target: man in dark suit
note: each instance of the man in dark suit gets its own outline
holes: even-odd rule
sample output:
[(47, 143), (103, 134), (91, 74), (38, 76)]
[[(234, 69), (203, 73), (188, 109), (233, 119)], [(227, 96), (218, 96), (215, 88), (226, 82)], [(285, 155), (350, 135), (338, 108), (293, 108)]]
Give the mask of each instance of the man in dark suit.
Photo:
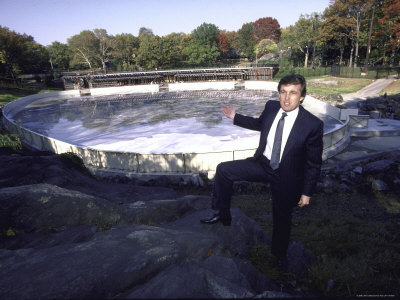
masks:
[(233, 119), (234, 124), (248, 129), (260, 131), (259, 145), (253, 157), (242, 160), (237, 160), (220, 163), (217, 167), (212, 198), (212, 208), (219, 212), (208, 218), (199, 220), (203, 223), (210, 224), (221, 222), (228, 227), (231, 223), (230, 205), (233, 181), (270, 182), (272, 195), (273, 227), (271, 253), (277, 257), (279, 265), (284, 269), (288, 268), (286, 255), (288, 247), (291, 227), (292, 208), (296, 206), (302, 207), (308, 205), (319, 177), (322, 162), (323, 140), (323, 122), (300, 105), (306, 96), (306, 81), (301, 75), (287, 75), (281, 79), (278, 85), (279, 101), (267, 101), (264, 110), (258, 118), (251, 117), (238, 114), (233, 107), (224, 107), (222, 113), (227, 117)]

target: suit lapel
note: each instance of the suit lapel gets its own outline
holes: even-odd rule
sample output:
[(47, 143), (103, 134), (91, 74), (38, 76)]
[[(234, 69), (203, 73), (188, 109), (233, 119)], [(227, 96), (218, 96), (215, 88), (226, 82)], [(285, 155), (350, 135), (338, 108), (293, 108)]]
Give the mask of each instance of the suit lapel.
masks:
[(278, 111), (279, 111), (280, 107), (280, 105), (274, 105), (271, 110), (271, 112), (266, 115), (265, 121), (263, 125), (263, 130), (261, 131), (265, 132), (266, 137), (267, 136), (274, 120)]

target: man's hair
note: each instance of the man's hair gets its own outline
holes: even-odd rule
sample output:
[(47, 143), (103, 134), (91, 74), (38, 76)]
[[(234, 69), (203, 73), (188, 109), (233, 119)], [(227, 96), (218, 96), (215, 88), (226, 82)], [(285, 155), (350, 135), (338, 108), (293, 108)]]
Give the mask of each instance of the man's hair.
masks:
[(281, 85), (293, 84), (297, 84), (301, 85), (301, 96), (304, 97), (306, 96), (306, 82), (305, 78), (301, 75), (297, 74), (292, 74), (282, 77), (278, 85), (278, 92), (280, 92)]

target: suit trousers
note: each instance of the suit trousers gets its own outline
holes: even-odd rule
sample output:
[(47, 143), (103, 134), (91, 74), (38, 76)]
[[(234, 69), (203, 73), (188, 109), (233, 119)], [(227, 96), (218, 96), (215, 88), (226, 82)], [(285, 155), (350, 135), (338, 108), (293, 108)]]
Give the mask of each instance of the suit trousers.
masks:
[(273, 170), (269, 165), (269, 160), (264, 156), (257, 158), (249, 158), (242, 160), (237, 160), (220, 163), (217, 167), (214, 182), (212, 201), (212, 208), (223, 213), (230, 210), (231, 204), (231, 199), (233, 191), (233, 182), (238, 181), (244, 181), (270, 183), (272, 195), (272, 216), (273, 220), (271, 253), (280, 259), (285, 258), (287, 251), (291, 229), (292, 207), (289, 203), (288, 199), (283, 199), (279, 190), (279, 169)]

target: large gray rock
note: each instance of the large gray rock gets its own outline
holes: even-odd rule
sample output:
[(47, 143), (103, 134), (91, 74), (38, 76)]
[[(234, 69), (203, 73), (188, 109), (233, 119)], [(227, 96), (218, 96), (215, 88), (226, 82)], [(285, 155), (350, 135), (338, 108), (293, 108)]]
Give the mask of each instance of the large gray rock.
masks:
[[(5, 299), (88, 298), (111, 298), (131, 289), (134, 297), (138, 288), (158, 298), (165, 295), (152, 291), (152, 287), (163, 284), (161, 278), (171, 275), (169, 281), (174, 283), (174, 296), (185, 297), (187, 282), (173, 277), (180, 270), (185, 270), (184, 275), (195, 277), (200, 276), (196, 271), (197, 264), (201, 273), (209, 279), (209, 285), (192, 286), (194, 292), (205, 287), (202, 294), (215, 297), (247, 296), (262, 292), (254, 289), (246, 278), (264, 278), (264, 283), (257, 286), (276, 288), (273, 284), (256, 270), (237, 266), (233, 259), (248, 259), (247, 246), (257, 241), (264, 242), (266, 237), (255, 223), (236, 208), (235, 215), (240, 221), (229, 227), (218, 224), (214, 226), (201, 225), (188, 228), (179, 225), (191, 223), (197, 224), (200, 217), (210, 211), (200, 211), (190, 215), (170, 226), (129, 226), (103, 232), (96, 232), (91, 239), (80, 243), (70, 243), (49, 248), (8, 250), (0, 250), (0, 278), (0, 298)], [(240, 240), (243, 246), (237, 247)], [(211, 259), (214, 255), (220, 258)], [(249, 231), (240, 230), (245, 228)]]
[(382, 159), (384, 160), (380, 160), (367, 163), (364, 167), (363, 172), (367, 174), (373, 173), (371, 174), (379, 173), (383, 173), (389, 169), (394, 162), (392, 160)]
[(169, 267), (150, 280), (147, 284), (136, 289), (124, 298), (132, 299), (141, 298), (143, 299), (156, 298), (246, 298), (254, 296), (254, 291), (245, 276), (239, 270), (232, 258), (217, 256), (211, 256), (200, 263), (189, 263), (181, 265), (174, 264)]
[(118, 206), (106, 200), (81, 193), (76, 191), (64, 189), (53, 185), (45, 184), (35, 184), (23, 186), (4, 188), (0, 190), (0, 226), (3, 228), (11, 228), (26, 232), (57, 231), (62, 231), (70, 227), (78, 225), (95, 225), (100, 228), (106, 228), (118, 223), (121, 219), (121, 215), (118, 209)]
[[(247, 297), (267, 295), (284, 295), (276, 285), (252, 265), (249, 260), (249, 248), (253, 245), (270, 243), (271, 239), (261, 229), (255, 221), (245, 215), (237, 208), (232, 209), (233, 222), (231, 226), (201, 224), (199, 220), (213, 213), (210, 208), (210, 197), (200, 196), (184, 196), (168, 188), (141, 186), (101, 181), (83, 173), (71, 162), (54, 155), (20, 156), (4, 155), (0, 155), (0, 230), (0, 299), (52, 299), (119, 298), (205, 297), (216, 298)], [(312, 254), (298, 243), (292, 241), (289, 247), (289, 269), (296, 274), (301, 274), (309, 265), (313, 258)]]
[(141, 201), (170, 198), (171, 199), (181, 195), (170, 188), (154, 186), (149, 187), (137, 185), (135, 181), (124, 183), (111, 182), (94, 178), (87, 173), (80, 164), (79, 159), (73, 157), (69, 159), (65, 156), (56, 155), (45, 152), (38, 152), (28, 153), (24, 155), (2, 155), (0, 150), (0, 188), (7, 187), (45, 183), (80, 192), (89, 195), (103, 198), (116, 203), (127, 203), (137, 201)]
[(0, 227), (5, 228), (12, 228), (23, 232), (62, 231), (73, 226), (82, 225), (94, 225), (101, 229), (109, 229), (118, 225), (137, 224), (153, 225), (173, 221), (193, 211), (210, 207), (210, 198), (203, 196), (183, 196), (173, 199), (137, 201), (132, 203), (118, 205), (105, 199), (88, 195), (72, 190), (62, 188), (48, 184), (34, 184), (0, 189)]

